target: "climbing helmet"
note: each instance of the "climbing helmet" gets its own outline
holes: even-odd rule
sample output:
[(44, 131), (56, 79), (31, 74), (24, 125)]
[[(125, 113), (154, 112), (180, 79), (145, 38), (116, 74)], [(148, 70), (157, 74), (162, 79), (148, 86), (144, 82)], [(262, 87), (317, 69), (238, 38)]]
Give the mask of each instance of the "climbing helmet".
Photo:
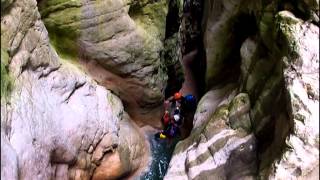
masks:
[(178, 92), (174, 94), (174, 99), (177, 100), (181, 99), (182, 96), (181, 93)]

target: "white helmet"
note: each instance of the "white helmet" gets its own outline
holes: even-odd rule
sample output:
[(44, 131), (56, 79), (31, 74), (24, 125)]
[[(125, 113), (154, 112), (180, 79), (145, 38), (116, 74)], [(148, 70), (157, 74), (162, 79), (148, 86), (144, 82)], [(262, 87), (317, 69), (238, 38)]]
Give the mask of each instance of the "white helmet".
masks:
[(180, 116), (176, 114), (175, 116), (174, 114), (174, 119), (175, 121), (179, 121), (180, 120)]

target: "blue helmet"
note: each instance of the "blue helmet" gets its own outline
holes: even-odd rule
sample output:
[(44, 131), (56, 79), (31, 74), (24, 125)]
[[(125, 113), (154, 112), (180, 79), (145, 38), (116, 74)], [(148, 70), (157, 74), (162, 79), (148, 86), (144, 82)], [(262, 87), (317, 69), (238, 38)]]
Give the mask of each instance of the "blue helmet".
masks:
[(191, 110), (196, 108), (197, 104), (196, 99), (192, 94), (189, 94), (185, 96), (185, 104), (186, 108)]
[(196, 102), (196, 98), (191, 94), (189, 94), (185, 96), (185, 100), (188, 102)]

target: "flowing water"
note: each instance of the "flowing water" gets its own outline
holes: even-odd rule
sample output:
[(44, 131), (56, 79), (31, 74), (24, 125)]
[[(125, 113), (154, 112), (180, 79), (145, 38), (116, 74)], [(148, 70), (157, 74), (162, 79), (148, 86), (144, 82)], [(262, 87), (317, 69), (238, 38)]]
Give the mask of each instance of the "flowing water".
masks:
[(152, 161), (149, 168), (149, 171), (145, 173), (145, 174), (141, 176), (140, 180), (162, 180), (164, 177), (171, 159), (172, 154), (174, 150), (175, 146), (180, 139), (180, 137), (178, 137), (171, 139), (158, 139), (153, 136), (155, 135), (153, 135), (148, 136), (148, 137), (150, 144), (152, 156)]

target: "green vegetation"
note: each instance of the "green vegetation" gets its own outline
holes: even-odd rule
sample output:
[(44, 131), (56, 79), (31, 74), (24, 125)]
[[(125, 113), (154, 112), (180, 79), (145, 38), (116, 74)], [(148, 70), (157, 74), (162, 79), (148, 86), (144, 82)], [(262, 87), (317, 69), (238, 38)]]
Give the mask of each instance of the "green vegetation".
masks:
[(14, 1), (12, 0), (1, 0), (1, 14), (9, 5), (10, 7), (10, 4)]
[(81, 5), (81, 1), (76, 1), (58, 0), (60, 1), (52, 0), (48, 0), (40, 3), (39, 6), (40, 13), (43, 19), (45, 25), (49, 33), (50, 43), (56, 50), (60, 57), (67, 59), (76, 60), (78, 56), (78, 45), (77, 41), (80, 35), (80, 29)]
[(54, 12), (57, 11), (62, 10), (73, 7), (81, 7), (81, 1), (77, 1), (61, 0), (45, 0), (47, 1), (43, 1), (37, 6), (39, 7), (42, 18), (46, 18), (49, 14)]
[(7, 68), (9, 57), (8, 53), (3, 49), (1, 47), (1, 101), (7, 99), (10, 93), (12, 86), (12, 80), (7, 69)]
[(160, 0), (162, 1), (146, 4), (138, 3), (131, 5), (129, 12), (130, 17), (134, 20), (137, 25), (140, 26), (147, 31), (150, 36), (155, 37), (159, 37), (159, 39), (164, 39), (166, 22), (166, 16), (168, 11), (167, 6), (167, 1), (165, 0)]
[(289, 49), (284, 49), (284, 53), (288, 53), (294, 56), (297, 51), (298, 47), (297, 41), (295, 37), (296, 37), (295, 31), (296, 32), (297, 30), (295, 29), (299, 26), (295, 26), (301, 23), (301, 21), (292, 14), (289, 12), (288, 12), (284, 11), (286, 12), (281, 12), (276, 15), (276, 23), (279, 33), (281, 33), (283, 35), (286, 47), (284, 47)]
[(229, 106), (228, 109), (230, 112), (234, 112), (239, 110), (240, 109), (244, 106), (246, 106), (250, 104), (248, 95), (244, 93), (242, 93), (238, 95), (231, 101)]
[(61, 58), (66, 59), (76, 60), (78, 56), (78, 45), (76, 41), (77, 37), (78, 37), (77, 33), (73, 33), (75, 32), (71, 30), (66, 28), (64, 29), (50, 29), (48, 28), (49, 33), (50, 43), (55, 49)]
[(210, 121), (214, 122), (215, 121), (220, 119), (227, 120), (229, 113), (229, 105), (222, 105), (218, 107), (215, 111), (211, 117)]

